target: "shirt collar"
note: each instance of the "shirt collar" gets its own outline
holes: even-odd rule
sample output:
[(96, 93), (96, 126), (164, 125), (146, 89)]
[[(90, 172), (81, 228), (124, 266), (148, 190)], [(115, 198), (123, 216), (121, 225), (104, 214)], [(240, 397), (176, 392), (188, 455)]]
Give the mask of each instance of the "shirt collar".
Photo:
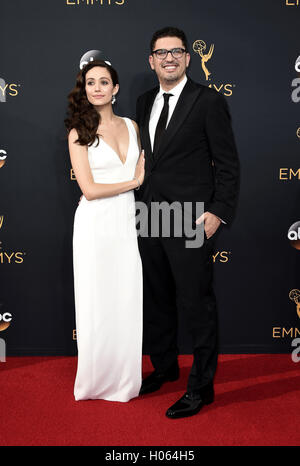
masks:
[(161, 98), (162, 97), (164, 93), (170, 93), (174, 96), (179, 97), (187, 81), (187, 77), (186, 74), (182, 81), (173, 88), (168, 91), (168, 92), (162, 89), (161, 85), (160, 84), (160, 88), (157, 98)]

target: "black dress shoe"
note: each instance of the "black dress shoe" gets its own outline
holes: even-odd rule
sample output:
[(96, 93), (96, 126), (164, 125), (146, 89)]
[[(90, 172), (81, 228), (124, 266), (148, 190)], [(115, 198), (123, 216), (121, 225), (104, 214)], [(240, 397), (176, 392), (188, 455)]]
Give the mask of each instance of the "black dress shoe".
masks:
[(214, 400), (214, 394), (213, 390), (203, 398), (200, 394), (190, 392), (186, 392), (180, 399), (167, 410), (166, 415), (167, 417), (172, 419), (186, 417), (194, 415), (198, 413), (204, 405), (211, 404)]
[(178, 364), (174, 364), (169, 370), (163, 373), (156, 371), (152, 372), (149, 376), (142, 381), (142, 385), (140, 390), (139, 395), (142, 395), (154, 392), (160, 389), (163, 384), (168, 381), (173, 381), (178, 380), (179, 376), (179, 369)]

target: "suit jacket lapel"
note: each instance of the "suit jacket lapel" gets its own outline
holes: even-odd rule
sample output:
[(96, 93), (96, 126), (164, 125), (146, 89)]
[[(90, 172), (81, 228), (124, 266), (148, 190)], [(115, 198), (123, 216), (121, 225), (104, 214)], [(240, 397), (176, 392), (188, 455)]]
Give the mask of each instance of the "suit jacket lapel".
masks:
[[(188, 80), (182, 91), (172, 115), (159, 147), (155, 155), (153, 164), (155, 164), (159, 158), (164, 152), (170, 143), (175, 134), (177, 133), (180, 127), (184, 122), (197, 98), (202, 89), (201, 87), (196, 85), (193, 81), (188, 78)], [(149, 119), (148, 122), (149, 125)]]
[(159, 91), (159, 87), (157, 87), (150, 92), (145, 103), (144, 112), (144, 117), (141, 130), (142, 130), (142, 139), (144, 143), (145, 156), (149, 155), (149, 158), (151, 161), (152, 157), (152, 150), (150, 137), (149, 130), (149, 123), (152, 107), (156, 96)]

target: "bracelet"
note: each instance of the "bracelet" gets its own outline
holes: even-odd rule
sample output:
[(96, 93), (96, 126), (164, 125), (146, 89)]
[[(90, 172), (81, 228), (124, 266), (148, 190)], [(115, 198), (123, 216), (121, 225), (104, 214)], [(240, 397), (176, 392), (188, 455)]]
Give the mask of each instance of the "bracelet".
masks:
[(138, 179), (139, 178), (134, 177), (135, 181), (136, 179), (138, 183), (138, 187), (134, 188), (135, 190), (139, 190), (140, 188), (140, 183)]

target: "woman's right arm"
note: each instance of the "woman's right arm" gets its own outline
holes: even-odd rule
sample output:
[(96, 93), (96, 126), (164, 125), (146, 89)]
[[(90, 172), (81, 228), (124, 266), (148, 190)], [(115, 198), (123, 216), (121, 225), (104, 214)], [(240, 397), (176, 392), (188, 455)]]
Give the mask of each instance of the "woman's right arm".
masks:
[[(73, 169), (79, 186), (83, 194), (87, 200), (93, 200), (117, 195), (131, 190), (136, 188), (140, 185), (136, 179), (124, 182), (109, 184), (95, 183), (91, 171), (88, 159), (88, 153), (87, 146), (83, 146), (74, 142), (78, 139), (78, 132), (73, 128), (70, 132), (68, 138), (70, 158)], [(144, 155), (142, 153), (137, 164), (137, 169), (135, 174), (141, 185), (144, 179), (143, 173), (144, 161)]]

